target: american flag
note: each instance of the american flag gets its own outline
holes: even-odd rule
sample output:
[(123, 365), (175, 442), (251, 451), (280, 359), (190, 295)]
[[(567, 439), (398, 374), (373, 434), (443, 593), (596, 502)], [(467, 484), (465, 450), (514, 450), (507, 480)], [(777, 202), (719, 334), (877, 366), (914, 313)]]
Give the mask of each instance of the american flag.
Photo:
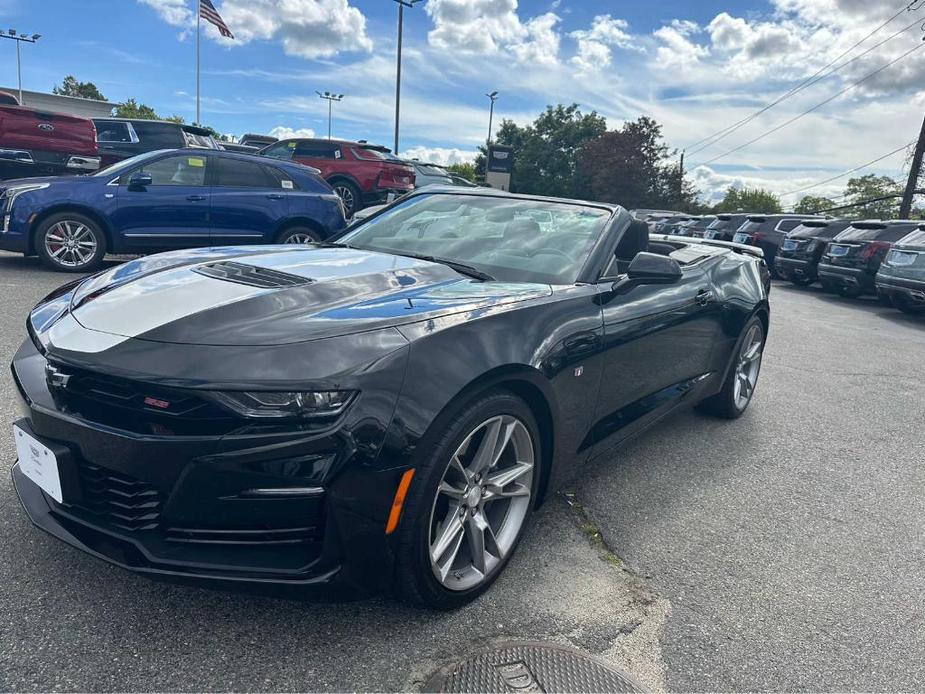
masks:
[(199, 0), (199, 9), (201, 17), (216, 26), (223, 37), (234, 39), (234, 36), (216, 10), (211, 0)]

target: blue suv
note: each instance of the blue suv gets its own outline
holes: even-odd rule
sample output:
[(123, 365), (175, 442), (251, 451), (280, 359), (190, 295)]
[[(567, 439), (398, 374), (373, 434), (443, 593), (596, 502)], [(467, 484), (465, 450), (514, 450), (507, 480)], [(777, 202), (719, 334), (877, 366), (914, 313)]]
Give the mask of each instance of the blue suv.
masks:
[(46, 265), (61, 271), (86, 272), (99, 265), (105, 253), (141, 254), (173, 249), (204, 246), (323, 241), (345, 227), (343, 204), (328, 184), (308, 166), (231, 152), (182, 149), (148, 152), (120, 162), (90, 175), (23, 179), (0, 182), (0, 249), (38, 255)]

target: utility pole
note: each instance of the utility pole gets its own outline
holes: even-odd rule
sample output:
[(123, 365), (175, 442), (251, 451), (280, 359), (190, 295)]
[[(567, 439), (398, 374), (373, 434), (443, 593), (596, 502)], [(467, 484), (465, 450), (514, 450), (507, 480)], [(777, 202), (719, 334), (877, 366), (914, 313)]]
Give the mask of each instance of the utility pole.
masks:
[(346, 96), (342, 94), (336, 94), (326, 91), (324, 92), (316, 91), (320, 98), (328, 101), (329, 106), (328, 129), (328, 140), (331, 140), (332, 134), (332, 105), (335, 101), (339, 102)]
[(401, 69), (402, 59), (403, 23), (403, 12), (405, 7), (411, 8), (422, 0), (392, 0), (399, 5), (398, 16), (397, 55), (396, 82), (395, 111), (394, 146), (393, 153), (398, 156), (399, 144), (400, 116)]
[(903, 196), (899, 215), (900, 219), (908, 219), (911, 213), (913, 200), (918, 182), (921, 173), (923, 157), (925, 154), (925, 120), (923, 120), (922, 127), (913, 157), (910, 169), (907, 185)]
[(7, 33), (0, 32), (0, 38), (15, 40), (17, 48), (17, 62), (18, 90), (19, 104), (23, 104), (21, 65), (21, 55), (20, 46), (22, 42), (35, 43), (41, 38), (41, 34), (34, 34), (30, 36), (24, 33), (19, 34), (16, 29), (9, 29)]

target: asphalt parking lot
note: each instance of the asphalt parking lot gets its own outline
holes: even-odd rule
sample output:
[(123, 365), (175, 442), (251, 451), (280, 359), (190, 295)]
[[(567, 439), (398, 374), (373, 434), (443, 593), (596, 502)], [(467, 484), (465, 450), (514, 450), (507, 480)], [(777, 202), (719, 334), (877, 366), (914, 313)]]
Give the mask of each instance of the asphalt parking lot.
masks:
[[(654, 690), (920, 690), (925, 688), (925, 468), (922, 464), (925, 447), (925, 322), (867, 301), (851, 301), (777, 283), (772, 291), (772, 328), (756, 397), (745, 417), (731, 424), (684, 411), (627, 445), (617, 460), (589, 467), (571, 494), (558, 496), (542, 509), (506, 573), (486, 596), (462, 611), (446, 614), (420, 612), (379, 598), (332, 604), (247, 595), (148, 581), (83, 555), (36, 531), (21, 512), (7, 473), (0, 480), (0, 689), (27, 691), (273, 690), (414, 690), (436, 666), (505, 638), (569, 643), (621, 666)], [(46, 271), (34, 260), (0, 252), (0, 358), (7, 363), (21, 340), (29, 307), (68, 277)], [(18, 415), (9, 371), (0, 368), (0, 457), (6, 471), (14, 458), (8, 427)]]

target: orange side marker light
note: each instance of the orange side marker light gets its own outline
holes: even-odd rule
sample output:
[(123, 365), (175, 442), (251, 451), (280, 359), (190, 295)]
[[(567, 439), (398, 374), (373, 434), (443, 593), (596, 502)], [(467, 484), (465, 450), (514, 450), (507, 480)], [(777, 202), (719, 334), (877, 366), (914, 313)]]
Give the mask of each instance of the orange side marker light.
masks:
[(397, 529), (406, 495), (415, 471), (415, 468), (410, 468), (402, 476), (394, 497), (385, 531), (386, 536), (392, 533)]

